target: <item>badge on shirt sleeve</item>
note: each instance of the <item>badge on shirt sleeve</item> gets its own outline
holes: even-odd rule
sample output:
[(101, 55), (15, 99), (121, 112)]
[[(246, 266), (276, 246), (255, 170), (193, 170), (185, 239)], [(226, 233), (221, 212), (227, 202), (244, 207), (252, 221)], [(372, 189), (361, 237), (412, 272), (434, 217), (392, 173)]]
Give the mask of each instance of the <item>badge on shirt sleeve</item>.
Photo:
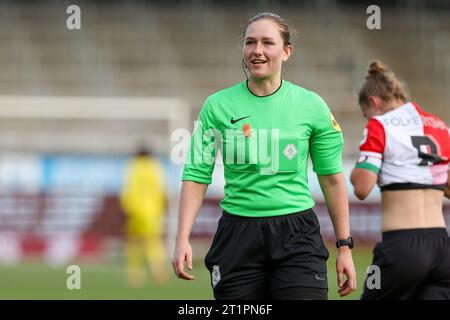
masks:
[(341, 127), (340, 126), (336, 120), (335, 121), (334, 115), (330, 112), (331, 123), (334, 129), (338, 131), (342, 131)]
[(367, 162), (368, 158), (367, 156), (362, 156), (360, 155), (357, 161), (357, 164), (361, 164), (365, 162)]

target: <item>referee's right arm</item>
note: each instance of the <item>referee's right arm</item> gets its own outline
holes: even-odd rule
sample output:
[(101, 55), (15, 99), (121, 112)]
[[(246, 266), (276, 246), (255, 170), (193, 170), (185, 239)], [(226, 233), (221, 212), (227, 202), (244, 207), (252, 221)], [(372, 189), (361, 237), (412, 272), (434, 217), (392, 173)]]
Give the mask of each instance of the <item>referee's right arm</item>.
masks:
[(175, 273), (179, 278), (187, 280), (193, 280), (194, 276), (186, 273), (184, 269), (184, 263), (186, 262), (188, 269), (192, 271), (192, 249), (189, 242), (189, 236), (196, 218), (199, 212), (208, 184), (199, 183), (191, 181), (183, 181), (180, 200), (179, 217), (178, 227), (175, 250), (172, 263)]
[[(184, 168), (179, 210), (178, 227), (176, 238), (175, 249), (172, 264), (177, 277), (187, 280), (194, 280), (193, 276), (186, 273), (184, 268), (186, 263), (188, 269), (192, 271), (192, 249), (189, 241), (189, 237), (196, 218), (198, 215), (208, 186), (211, 182), (216, 156), (216, 140), (214, 136), (207, 135), (210, 129), (217, 128), (214, 122), (214, 116), (211, 109), (211, 103), (206, 99), (199, 116), (199, 125), (191, 138), (191, 142), (188, 151)], [(209, 140), (204, 138), (209, 136)]]

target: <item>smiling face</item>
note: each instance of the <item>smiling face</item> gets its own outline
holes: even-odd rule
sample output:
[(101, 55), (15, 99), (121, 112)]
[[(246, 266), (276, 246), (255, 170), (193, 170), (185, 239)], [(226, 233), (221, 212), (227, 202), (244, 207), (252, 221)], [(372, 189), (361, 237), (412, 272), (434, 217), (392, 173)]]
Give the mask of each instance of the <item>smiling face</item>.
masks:
[(292, 46), (284, 44), (279, 27), (276, 23), (268, 19), (262, 19), (252, 23), (247, 27), (244, 38), (243, 53), (244, 62), (250, 72), (252, 78), (256, 79), (273, 78), (281, 77), (281, 68), (282, 62), (288, 59), (292, 51)]

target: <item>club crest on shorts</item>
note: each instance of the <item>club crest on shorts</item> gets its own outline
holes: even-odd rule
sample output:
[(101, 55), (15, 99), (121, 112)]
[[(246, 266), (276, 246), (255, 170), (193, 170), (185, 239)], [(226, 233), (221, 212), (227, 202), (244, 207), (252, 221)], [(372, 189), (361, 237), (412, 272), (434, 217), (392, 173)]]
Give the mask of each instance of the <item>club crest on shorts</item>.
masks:
[(298, 152), (294, 145), (292, 144), (288, 144), (285, 148), (283, 152), (284, 155), (290, 160), (291, 160), (295, 157)]
[(220, 269), (218, 265), (214, 265), (213, 268), (211, 276), (212, 278), (212, 284), (214, 288), (215, 288), (218, 283), (220, 282), (221, 278)]

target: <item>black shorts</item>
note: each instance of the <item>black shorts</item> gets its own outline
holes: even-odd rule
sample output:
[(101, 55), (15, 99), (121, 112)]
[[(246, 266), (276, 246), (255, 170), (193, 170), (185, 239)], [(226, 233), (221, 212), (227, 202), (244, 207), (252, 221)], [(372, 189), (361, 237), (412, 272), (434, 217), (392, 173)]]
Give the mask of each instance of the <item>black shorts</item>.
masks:
[(430, 299), (434, 300), (443, 299), (450, 299), (450, 240), (445, 228), (427, 228), (423, 229), (409, 229), (384, 232), (382, 241), (376, 245), (373, 251), (374, 255), (372, 265), (378, 266), (380, 271), (379, 288), (374, 286), (375, 280), (372, 272), (368, 277), (370, 284), (366, 281), (361, 299), (365, 300), (384, 299), (390, 300), (405, 299)]
[[(218, 223), (218, 228), (210, 249), (205, 258), (205, 264), (211, 274), (211, 282), (216, 299), (280, 299), (292, 297), (300, 299), (327, 299), (327, 273), (326, 264), (329, 254), (322, 240), (318, 219), (312, 209), (304, 211), (281, 216), (256, 218), (246, 217), (228, 214), (224, 212)], [(293, 293), (294, 288), (298, 288), (297, 294)], [(310, 294), (304, 294), (305, 288)]]

